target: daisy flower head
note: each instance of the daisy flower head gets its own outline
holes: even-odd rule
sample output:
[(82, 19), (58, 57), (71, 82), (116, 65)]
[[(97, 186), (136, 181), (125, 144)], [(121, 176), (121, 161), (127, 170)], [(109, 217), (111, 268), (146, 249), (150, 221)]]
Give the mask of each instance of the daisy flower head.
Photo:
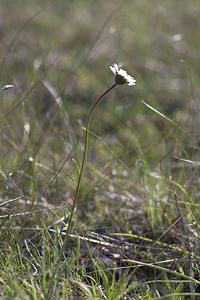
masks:
[(128, 75), (126, 71), (120, 68), (119, 67), (116, 63), (114, 65), (113, 63), (110, 67), (111, 70), (115, 76), (115, 80), (117, 84), (121, 85), (126, 84), (130, 86), (135, 85), (136, 83), (136, 81), (132, 76)]

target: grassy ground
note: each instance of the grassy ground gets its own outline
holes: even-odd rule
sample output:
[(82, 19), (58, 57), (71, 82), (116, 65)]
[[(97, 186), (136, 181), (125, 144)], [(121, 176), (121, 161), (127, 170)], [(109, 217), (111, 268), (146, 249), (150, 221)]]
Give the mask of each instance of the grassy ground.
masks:
[[(200, 299), (200, 269), (199, 242), (200, 229), (199, 190), (199, 86), (200, 12), (199, 1), (172, 0), (164, 1), (155, 0), (97, 1), (88, 0), (62, 1), (0, 1), (0, 85), (13, 84), (14, 88), (0, 91), (1, 110), (0, 119), (0, 299)], [(89, 112), (96, 99), (115, 81), (109, 67), (114, 62), (122, 62), (126, 70), (137, 79), (136, 87), (119, 86), (106, 96), (96, 109), (91, 122), (87, 158), (71, 230), (67, 233), (67, 227), (76, 189), (84, 148), (84, 130)]]

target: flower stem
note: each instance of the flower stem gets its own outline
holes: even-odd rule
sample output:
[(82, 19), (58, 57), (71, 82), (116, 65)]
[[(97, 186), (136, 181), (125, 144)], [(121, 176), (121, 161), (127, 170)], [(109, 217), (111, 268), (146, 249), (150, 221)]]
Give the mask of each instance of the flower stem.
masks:
[(84, 170), (87, 154), (89, 138), (89, 131), (91, 119), (94, 111), (99, 102), (100, 102), (105, 95), (106, 95), (113, 89), (117, 86), (117, 83), (115, 83), (102, 94), (95, 102), (89, 113), (86, 126), (85, 132), (85, 136), (84, 151), (81, 166), (80, 170), (77, 184), (74, 198), (71, 213), (69, 218), (68, 225), (66, 234), (67, 236), (70, 232), (72, 224), (72, 220), (73, 218), (76, 205), (80, 189), (81, 182)]

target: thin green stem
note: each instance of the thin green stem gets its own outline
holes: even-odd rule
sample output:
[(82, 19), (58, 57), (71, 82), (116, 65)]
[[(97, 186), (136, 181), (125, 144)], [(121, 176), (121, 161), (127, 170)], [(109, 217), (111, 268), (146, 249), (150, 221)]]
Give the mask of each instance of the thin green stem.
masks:
[[(85, 134), (84, 150), (83, 155), (82, 161), (79, 174), (78, 176), (78, 180), (76, 188), (71, 211), (65, 236), (63, 242), (62, 247), (58, 256), (57, 262), (55, 268), (55, 269), (52, 275), (52, 280), (54, 280), (55, 276), (59, 270), (60, 262), (64, 253), (69, 237), (70, 232), (71, 230), (73, 217), (74, 215), (76, 204), (79, 194), (81, 182), (83, 175), (86, 160), (88, 147), (89, 139), (89, 132), (90, 124), (94, 110), (98, 104), (102, 99), (105, 96), (113, 89), (119, 84), (115, 83), (109, 88), (96, 100), (89, 113), (86, 125)], [(48, 298), (51, 292), (51, 290), (50, 289), (47, 293), (46, 298)]]
[(115, 83), (109, 88), (99, 97), (97, 99), (91, 109), (88, 116), (85, 132), (84, 152), (83, 155), (82, 161), (78, 178), (77, 186), (76, 187), (75, 194), (72, 206), (71, 213), (69, 217), (69, 219), (65, 237), (63, 243), (61, 251), (58, 260), (60, 260), (65, 249), (68, 239), (69, 234), (71, 230), (74, 213), (80, 189), (81, 182), (84, 170), (87, 154), (89, 138), (89, 131), (91, 119), (94, 111), (99, 102), (100, 102), (105, 95), (106, 95), (119, 84)]
[(115, 83), (102, 94), (95, 102), (89, 113), (88, 117), (87, 122), (85, 133), (85, 137), (84, 150), (83, 157), (80, 170), (77, 184), (74, 198), (72, 206), (71, 214), (70, 215), (68, 224), (67, 231), (66, 235), (68, 235), (71, 229), (71, 226), (74, 213), (80, 189), (81, 182), (84, 170), (87, 154), (89, 138), (89, 132), (90, 124), (93, 113), (95, 109), (98, 104), (106, 94), (108, 94), (111, 90), (117, 86), (117, 83)]

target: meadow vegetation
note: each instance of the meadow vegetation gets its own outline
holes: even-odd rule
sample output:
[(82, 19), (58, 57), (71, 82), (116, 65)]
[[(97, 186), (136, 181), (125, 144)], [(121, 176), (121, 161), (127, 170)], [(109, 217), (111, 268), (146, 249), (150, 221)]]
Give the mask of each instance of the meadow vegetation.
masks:
[[(0, 299), (106, 299), (110, 300), (125, 299), (200, 299), (200, 250), (199, 158), (200, 146), (199, 125), (200, 35), (199, 1), (174, 0), (162, 1), (157, 0), (95, 1), (89, 0), (61, 1), (22, 1), (0, 0), (0, 87), (11, 84), (13, 88), (0, 90), (0, 278)], [(96, 99), (115, 81), (109, 67), (113, 63), (122, 63), (124, 67), (137, 81), (136, 87), (118, 86), (99, 103), (95, 110), (90, 124), (89, 141), (86, 163), (70, 231), (67, 229), (83, 155), (85, 128), (89, 112)]]

